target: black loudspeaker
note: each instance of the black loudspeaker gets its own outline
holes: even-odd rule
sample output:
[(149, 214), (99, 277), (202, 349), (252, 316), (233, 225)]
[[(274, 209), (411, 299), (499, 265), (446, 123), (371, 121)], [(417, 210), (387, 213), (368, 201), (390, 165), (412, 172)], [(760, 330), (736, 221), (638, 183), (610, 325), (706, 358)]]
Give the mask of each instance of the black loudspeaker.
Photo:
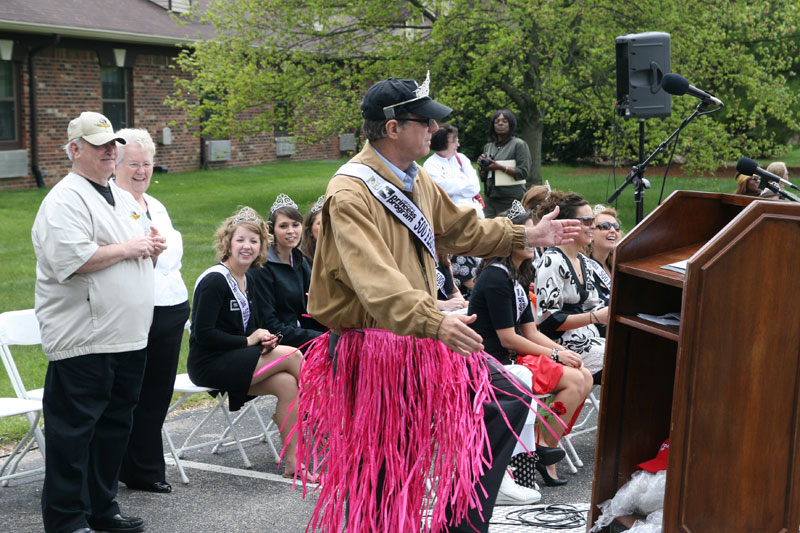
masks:
[(670, 72), (670, 34), (660, 32), (647, 32), (643, 33), (623, 35), (616, 38), (617, 101), (616, 105), (617, 113), (626, 118), (641, 118), (668, 117), (671, 113), (671, 95), (662, 90), (660, 85), (663, 75)]

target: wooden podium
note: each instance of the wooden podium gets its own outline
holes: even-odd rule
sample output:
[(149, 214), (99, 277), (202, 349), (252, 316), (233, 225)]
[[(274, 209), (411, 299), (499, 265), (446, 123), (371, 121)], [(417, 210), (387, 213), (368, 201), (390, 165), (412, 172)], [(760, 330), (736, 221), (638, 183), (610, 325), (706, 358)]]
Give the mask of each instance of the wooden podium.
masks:
[[(637, 469), (637, 464), (654, 457), (665, 438), (670, 438), (663, 530), (670, 533), (798, 532), (800, 520), (800, 268), (800, 203), (761, 201), (738, 195), (677, 191), (620, 242), (616, 250), (589, 525), (588, 530), (599, 516), (597, 505), (612, 497)], [(658, 315), (680, 310), (681, 327), (662, 326), (637, 317), (637, 312)], [(662, 265), (689, 259), (686, 275), (662, 269)], [(623, 531), (639, 517), (624, 517), (604, 531)]]

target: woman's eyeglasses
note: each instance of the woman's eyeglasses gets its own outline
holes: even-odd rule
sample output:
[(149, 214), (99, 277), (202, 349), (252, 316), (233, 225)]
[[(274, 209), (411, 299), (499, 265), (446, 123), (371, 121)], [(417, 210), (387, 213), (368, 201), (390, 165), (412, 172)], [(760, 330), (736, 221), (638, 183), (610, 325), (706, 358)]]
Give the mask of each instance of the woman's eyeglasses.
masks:
[(585, 226), (590, 227), (594, 224), (595, 220), (594, 216), (587, 215), (587, 216), (580, 217), (576, 220), (579, 220), (581, 224)]
[(602, 222), (595, 225), (596, 229), (606, 230), (610, 230), (612, 228), (618, 232), (620, 228), (620, 224), (616, 222), (609, 222), (605, 221), (607, 222)]

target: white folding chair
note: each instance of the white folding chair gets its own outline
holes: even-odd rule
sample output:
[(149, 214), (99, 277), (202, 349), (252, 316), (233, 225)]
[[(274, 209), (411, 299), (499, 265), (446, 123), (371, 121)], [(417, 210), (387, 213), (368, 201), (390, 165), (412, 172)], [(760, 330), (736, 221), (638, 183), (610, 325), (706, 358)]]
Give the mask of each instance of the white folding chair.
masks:
[[(166, 426), (166, 420), (162, 430), (170, 452), (173, 458), (183, 483), (187, 485), (189, 481), (182, 464), (181, 459), (185, 452), (206, 447), (213, 446), (212, 453), (218, 452), (221, 446), (236, 446), (241, 456), (246, 468), (251, 468), (251, 463), (242, 444), (254, 440), (261, 440), (266, 442), (276, 462), (279, 461), (280, 456), (272, 441), (271, 435), (277, 431), (272, 421), (265, 426), (256, 403), (260, 398), (255, 399), (244, 406), (242, 411), (233, 419), (226, 404), (227, 394), (221, 393), (216, 395), (216, 403), (191, 431), (180, 447), (176, 447)], [(174, 392), (181, 394), (180, 398), (169, 407), (168, 414), (172, 412), (192, 396), (199, 393), (208, 393), (214, 389), (198, 386), (191, 382), (188, 374), (178, 374), (175, 381)], [(210, 439), (193, 444), (189, 444), (217, 412), (221, 413), (225, 427), (223, 433)], [(253, 411), (260, 425), (261, 433), (250, 437), (242, 438), (237, 434), (236, 425), (246, 413)]]
[(571, 441), (575, 437), (584, 434), (597, 431), (597, 421), (595, 418), (595, 424), (587, 427), (589, 421), (595, 413), (599, 415), (599, 410), (600, 406), (595, 391), (599, 392), (599, 385), (595, 385), (585, 401), (583, 411), (580, 419), (574, 424), (570, 433), (561, 438), (559, 444), (567, 453), (565, 458), (568, 464), (571, 473), (577, 473), (577, 467), (582, 467), (584, 464), (577, 453)]
[(0, 356), (17, 398), (0, 398), (0, 417), (7, 417), (25, 414), (29, 423), (29, 429), (0, 468), (0, 480), (3, 486), (8, 486), (9, 480), (39, 474), (45, 471), (44, 466), (22, 472), (16, 472), (22, 459), (36, 442), (43, 457), (45, 453), (45, 441), (39, 425), (42, 412), (43, 389), (26, 390), (11, 353), (10, 346), (41, 344), (39, 328), (33, 309), (18, 311), (11, 311), (0, 314)]

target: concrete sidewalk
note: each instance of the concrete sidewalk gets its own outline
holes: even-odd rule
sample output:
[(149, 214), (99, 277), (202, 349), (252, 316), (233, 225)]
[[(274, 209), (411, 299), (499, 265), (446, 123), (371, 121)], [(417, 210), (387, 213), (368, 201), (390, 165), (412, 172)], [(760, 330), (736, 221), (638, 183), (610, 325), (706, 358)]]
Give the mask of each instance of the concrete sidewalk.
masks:
[[(213, 455), (208, 448), (188, 452), (182, 462), (190, 481), (187, 485), (182, 484), (172, 460), (168, 459), (167, 480), (173, 485), (173, 493), (164, 495), (129, 490), (121, 483), (117, 499), (124, 514), (144, 517), (148, 531), (160, 533), (195, 533), (203, 531), (278, 533), (304, 533), (316, 502), (316, 496), (312, 491), (303, 499), (301, 485), (292, 491), (292, 481), (282, 478), (265, 443), (256, 441), (244, 444), (252, 465), (252, 469), (244, 469), (240, 455), (233, 446)], [(38, 533), (42, 531), (40, 500), (43, 475), (12, 481), (9, 487), (0, 487), (0, 533)], [(569, 479), (567, 486), (555, 488), (541, 486), (543, 499), (535, 508), (547, 504), (571, 504), (582, 510), (588, 509), (591, 493), (595, 432), (573, 439), (576, 449), (584, 463), (575, 475), (570, 475), (564, 462), (559, 464), (559, 476)], [(209, 410), (199, 409), (176, 414), (168, 419), (167, 426), (175, 442), (179, 443)], [(523, 508), (496, 507), (490, 533), (538, 533), (554, 530), (507, 524), (506, 514)], [(23, 461), (26, 468), (42, 463), (41, 455), (34, 451)], [(244, 420), (243, 434), (257, 434), (254, 416)], [(271, 414), (274, 404), (264, 400), (260, 405), (265, 418)], [(560, 531), (586, 532), (585, 525)], [(212, 424), (207, 433), (221, 432), (220, 425)]]

